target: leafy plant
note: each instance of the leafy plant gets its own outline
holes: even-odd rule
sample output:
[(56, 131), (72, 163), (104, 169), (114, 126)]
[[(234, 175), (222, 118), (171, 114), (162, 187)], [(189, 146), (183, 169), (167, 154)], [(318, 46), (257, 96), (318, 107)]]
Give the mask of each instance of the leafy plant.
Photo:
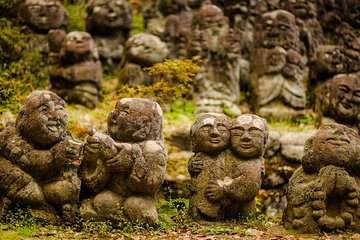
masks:
[(193, 79), (200, 69), (200, 68), (197, 64), (202, 60), (197, 56), (191, 59), (187, 59), (183, 60), (177, 59), (166, 60), (162, 63), (154, 64), (152, 67), (144, 68), (147, 73), (155, 79), (155, 84), (148, 86), (129, 87), (128, 85), (123, 85), (119, 87), (118, 94), (119, 98), (127, 97), (150, 98), (156, 101), (160, 104), (168, 104), (186, 96), (191, 91)]

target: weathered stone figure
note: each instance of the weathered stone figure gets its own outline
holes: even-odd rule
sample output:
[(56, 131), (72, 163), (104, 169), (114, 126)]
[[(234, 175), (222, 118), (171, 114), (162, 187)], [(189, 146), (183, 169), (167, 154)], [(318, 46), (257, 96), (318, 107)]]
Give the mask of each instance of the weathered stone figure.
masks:
[(315, 77), (319, 80), (325, 80), (332, 77), (337, 74), (356, 72), (360, 71), (360, 36), (359, 5), (358, 1), (350, 0), (340, 0), (333, 3), (334, 11), (327, 14), (323, 26), (325, 30), (326, 40), (328, 44), (318, 49), (316, 53), (317, 62), (314, 71), (316, 72)]
[(304, 59), (300, 53), (300, 33), (296, 23), (294, 15), (284, 10), (275, 10), (275, 11), (263, 14), (256, 33), (256, 47), (253, 52), (252, 59), (252, 70), (251, 83), (256, 98), (256, 103), (258, 106), (260, 115), (268, 117), (272, 116), (276, 118), (287, 118), (303, 114), (303, 110), (306, 104), (305, 85), (304, 77), (305, 71)]
[(67, 34), (62, 42), (60, 50), (58, 53), (52, 53), (52, 56), (56, 56), (49, 68), (50, 78), (52, 86), (52, 90), (67, 101), (81, 104), (89, 108), (94, 108), (98, 102), (100, 97), (101, 81), (102, 68), (99, 59), (97, 48), (89, 33), (85, 32), (79, 32), (75, 31)]
[(13, 204), (17, 204), (21, 207), (29, 207), (33, 215), (41, 219), (57, 222), (60, 215), (64, 221), (70, 222), (74, 221), (78, 205), (81, 181), (77, 174), (80, 163), (80, 156), (82, 149), (82, 144), (73, 138), (67, 131), (67, 115), (64, 101), (54, 93), (47, 91), (33, 91), (24, 101), (16, 120), (15, 127), (11, 126), (6, 127), (0, 134), (0, 171), (1, 215), (6, 214), (6, 210)]
[(26, 33), (30, 33), (32, 37), (29, 43), (29, 49), (32, 50), (36, 48), (40, 50), (40, 52), (44, 54), (48, 54), (49, 50), (47, 39), (47, 32), (51, 29), (58, 29), (62, 28), (66, 24), (67, 18), (66, 10), (65, 9), (59, 0), (25, 0), (20, 6), (18, 12), (18, 18), (20, 23), (24, 24), (23, 31)]
[(90, 0), (86, 9), (87, 14), (86, 21), (86, 30), (90, 33), (94, 39), (98, 48), (101, 61), (114, 68), (118, 65), (122, 58), (124, 53), (124, 45), (129, 35), (132, 25), (131, 7), (127, 0)]
[(223, 9), (224, 13), (229, 19), (229, 24), (231, 28), (236, 29), (239, 33), (239, 38), (241, 45), (241, 87), (248, 88), (249, 83), (250, 69), (250, 58), (253, 46), (254, 31), (254, 27), (251, 18), (254, 11), (252, 3), (250, 0), (229, 0), (225, 1), (219, 0), (221, 1), (215, 1), (215, 4), (219, 5)]
[(320, 231), (347, 230), (360, 231), (359, 224), (359, 199), (360, 195), (359, 176), (359, 172), (355, 169), (359, 169), (360, 143), (360, 139), (358, 134), (354, 130), (339, 124), (328, 124), (322, 126), (314, 136), (306, 141), (302, 162), (302, 166), (297, 169), (291, 178), (289, 182), (287, 194), (288, 204), (283, 217), (285, 227), (294, 229), (301, 232), (310, 232), (315, 233)]
[(230, 111), (235, 115), (241, 112), (237, 105), (240, 97), (240, 65), (241, 55), (240, 42), (237, 30), (229, 29), (228, 22), (221, 9), (214, 5), (211, 4), (202, 6), (199, 12), (199, 21), (193, 32), (193, 39), (191, 45), (192, 47), (191, 52), (193, 56), (200, 55), (204, 58), (202, 69), (197, 75), (194, 80), (194, 92), (193, 96), (196, 106), (196, 111), (200, 113), (203, 112), (214, 112), (223, 113), (225, 109)]
[(249, 114), (245, 114), (236, 118), (234, 122), (230, 124), (226, 115), (211, 113), (203, 113), (198, 115), (197, 119), (191, 129), (191, 137), (195, 154), (190, 160), (188, 166), (191, 177), (191, 187), (190, 214), (194, 220), (215, 220), (234, 219), (251, 217), (255, 217), (255, 198), (261, 186), (261, 177), (264, 171), (263, 155), (265, 151), (265, 147), (267, 140), (269, 134), (266, 121), (255, 115)]
[(164, 33), (162, 37), (163, 41), (166, 43), (169, 50), (169, 58), (184, 59), (188, 58), (188, 52), (189, 42), (191, 30), (191, 26), (184, 26), (181, 20), (181, 16), (172, 14), (166, 18), (165, 28)]
[(120, 67), (120, 84), (127, 84), (132, 87), (140, 85), (150, 85), (154, 83), (153, 79), (142, 69), (145, 67), (149, 67), (156, 63), (160, 63), (166, 58), (168, 54), (168, 50), (165, 43), (161, 41), (159, 37), (150, 34), (144, 33), (138, 33), (127, 40), (125, 47), (125, 52), (126, 54), (123, 62)]
[(131, 99), (125, 98), (118, 101), (113, 111), (108, 116), (108, 134), (97, 132), (86, 140), (84, 154), (84, 163), (82, 167), (82, 176), (85, 187), (94, 193), (93, 197), (82, 202), (80, 210), (80, 214), (84, 219), (107, 220), (115, 221), (119, 219), (119, 215), (121, 208), (130, 220), (140, 220), (154, 225), (158, 218), (155, 197), (164, 179), (167, 156), (167, 151), (163, 141), (162, 128), (162, 111), (158, 104), (152, 101), (144, 99)]
[(350, 74), (341, 74), (337, 75), (321, 84), (316, 94), (316, 108), (320, 118), (323, 123), (330, 122), (332, 118), (335, 122), (343, 124), (355, 129), (355, 130), (360, 131), (360, 72), (356, 73)]
[(290, 12), (297, 18), (298, 24), (303, 36), (305, 42), (303, 42), (305, 49), (302, 51), (307, 51), (308, 58), (313, 57), (314, 51), (319, 45), (323, 44), (324, 40), (324, 34), (320, 23), (318, 19), (318, 6), (316, 0), (307, 0), (309, 1), (303, 0), (280, 0), (280, 8), (281, 8)]
[(215, 199), (215, 201), (208, 197), (207, 194), (207, 189), (209, 182), (217, 181), (219, 179), (223, 180), (224, 176), (223, 169), (226, 157), (226, 151), (228, 147), (230, 139), (229, 120), (225, 115), (212, 113), (200, 113), (191, 128), (190, 133), (193, 151), (196, 154), (189, 160), (188, 169), (191, 176), (191, 187), (190, 185), (191, 194), (189, 210), (191, 217), (195, 220), (215, 220), (221, 218), (220, 212), (221, 204), (218, 202), (222, 199)]

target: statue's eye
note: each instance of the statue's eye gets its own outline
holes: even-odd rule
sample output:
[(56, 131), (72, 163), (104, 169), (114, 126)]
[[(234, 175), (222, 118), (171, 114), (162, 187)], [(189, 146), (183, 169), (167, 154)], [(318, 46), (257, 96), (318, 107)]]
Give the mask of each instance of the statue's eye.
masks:
[(360, 91), (356, 91), (355, 90), (354, 95), (356, 98), (360, 98)]
[(348, 93), (350, 91), (349, 87), (348, 87), (344, 85), (340, 85), (338, 88), (341, 92)]
[(206, 133), (210, 132), (211, 131), (211, 127), (209, 126), (204, 126), (200, 128), (200, 131)]
[(289, 29), (289, 26), (288, 26), (284, 24), (280, 24), (279, 27), (281, 30), (285, 31)]
[(29, 7), (28, 5), (28, 10), (31, 11), (37, 12), (41, 11), (42, 7), (38, 5), (30, 5)]
[(235, 129), (231, 129), (231, 135), (234, 136), (242, 136), (244, 133), (245, 132), (244, 129), (240, 128), (233, 128)]
[(56, 5), (50, 5), (49, 7), (48, 5), (48, 10), (52, 13), (53, 13), (57, 12), (58, 8)]

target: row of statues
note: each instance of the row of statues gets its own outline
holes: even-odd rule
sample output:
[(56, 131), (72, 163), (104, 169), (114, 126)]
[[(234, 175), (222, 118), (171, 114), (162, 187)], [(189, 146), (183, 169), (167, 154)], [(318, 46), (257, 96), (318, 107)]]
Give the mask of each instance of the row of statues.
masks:
[[(132, 11), (129, 2), (122, 0), (91, 0), (86, 7), (86, 32), (76, 32), (66, 33), (62, 29), (66, 23), (66, 12), (59, 0), (26, 0), (19, 9), (19, 21), (24, 24), (24, 31), (33, 33), (32, 46), (37, 46), (49, 56), (50, 72), (52, 90), (67, 101), (79, 103), (93, 109), (101, 97), (101, 64), (120, 69), (119, 85), (126, 84), (130, 86), (149, 85), (153, 83), (153, 79), (142, 69), (169, 58), (189, 58), (199, 55), (203, 59), (199, 73), (195, 76), (192, 95), (197, 113), (205, 112), (232, 113), (237, 116), (241, 113), (239, 103), (241, 98), (248, 100), (256, 113), (263, 117), (276, 119), (293, 118), (306, 115), (309, 105), (309, 99), (315, 99), (317, 112), (320, 120), (324, 123), (331, 119), (359, 130), (359, 65), (360, 61), (359, 44), (359, 11), (357, 2), (353, 0), (320, 1), (286, 0), (275, 1), (271, 0), (261, 1), (240, 0), (234, 1), (206, 0), (202, 1), (168, 0), (146, 1), (143, 14), (145, 32), (130, 36), (132, 25)], [(334, 110), (333, 106), (345, 94), (347, 99), (342, 110)], [(350, 89), (345, 92), (339, 89)]]
[[(67, 131), (68, 120), (64, 100), (51, 91), (34, 91), (25, 99), (14, 124), (6, 127), (0, 134), (0, 215), (4, 216), (8, 210), (15, 207), (26, 208), (34, 217), (56, 223), (63, 221), (70, 223), (74, 221), (77, 214), (84, 219), (116, 222), (125, 217), (133, 221), (139, 220), (155, 226), (158, 221), (158, 213), (156, 208), (157, 194), (162, 183), (166, 172), (167, 153), (162, 131), (162, 110), (156, 102), (145, 99), (125, 98), (118, 100), (114, 109), (108, 115), (107, 131), (90, 134), (84, 143), (77, 140)], [(222, 221), (234, 219), (248, 219), (256, 216), (256, 197), (261, 187), (261, 181), (265, 171), (263, 158), (269, 135), (268, 125), (265, 119), (253, 114), (242, 114), (231, 120), (226, 115), (218, 113), (200, 113), (189, 131), (194, 155), (189, 159), (188, 170), (191, 176), (189, 214), (195, 221)], [(283, 219), (285, 227), (305, 232), (332, 231), (338, 229), (359, 232), (360, 212), (360, 191), (358, 167), (360, 167), (360, 137), (355, 130), (340, 124), (325, 124), (306, 141), (301, 164), (289, 181), (287, 194), (288, 204), (285, 210)]]

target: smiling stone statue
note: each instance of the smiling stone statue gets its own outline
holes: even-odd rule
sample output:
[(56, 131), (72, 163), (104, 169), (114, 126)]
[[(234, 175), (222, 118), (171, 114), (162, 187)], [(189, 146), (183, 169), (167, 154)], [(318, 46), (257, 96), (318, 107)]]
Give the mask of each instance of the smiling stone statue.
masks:
[(320, 231), (347, 230), (351, 230), (359, 232), (359, 224), (360, 220), (359, 209), (360, 188), (359, 183), (359, 170), (360, 142), (360, 136), (352, 129), (340, 124), (325, 124), (313, 136), (306, 141), (302, 162), (302, 166), (297, 169), (289, 181), (287, 193), (288, 205), (284, 212), (283, 220), (286, 227), (302, 232), (315, 233)]
[(68, 222), (75, 220), (80, 191), (80, 179), (77, 174), (80, 163), (80, 156), (82, 149), (82, 144), (74, 139), (67, 131), (67, 115), (64, 101), (54, 93), (47, 91), (34, 91), (25, 99), (21, 108), (14, 127), (8, 125), (0, 134), (0, 172), (1, 214), (5, 214), (7, 209), (13, 205), (17, 204), (24, 209), (29, 207), (32, 215), (41, 219), (57, 222), (59, 217)]
[(267, 140), (269, 134), (266, 121), (258, 116), (250, 114), (245, 114), (240, 116), (230, 123), (225, 115), (212, 113), (204, 113), (198, 115), (191, 129), (191, 136), (193, 147), (195, 154), (190, 160), (188, 164), (188, 169), (191, 176), (191, 184), (190, 215), (195, 220), (203, 220), (212, 221), (253, 217), (256, 215), (255, 198), (261, 186), (261, 177), (264, 172), (264, 163), (262, 157), (264, 153)]
[(356, 73), (350, 74), (341, 74), (337, 75), (330, 79), (324, 82), (319, 88), (316, 94), (316, 108), (320, 118), (323, 123), (329, 122), (332, 119), (339, 123), (344, 124), (360, 132), (360, 72)]

